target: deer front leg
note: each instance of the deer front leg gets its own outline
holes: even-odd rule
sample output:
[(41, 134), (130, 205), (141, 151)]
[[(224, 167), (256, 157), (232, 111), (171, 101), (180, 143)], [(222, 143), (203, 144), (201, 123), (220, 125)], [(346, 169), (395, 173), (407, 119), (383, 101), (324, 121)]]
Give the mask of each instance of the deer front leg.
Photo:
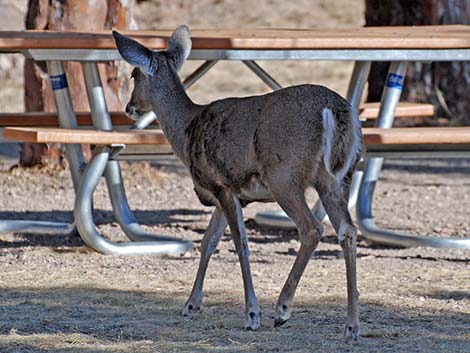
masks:
[(194, 312), (199, 310), (201, 305), (202, 299), (203, 284), (210, 257), (214, 252), (220, 239), (224, 232), (227, 226), (227, 222), (222, 212), (218, 207), (213, 213), (207, 229), (201, 243), (201, 255), (197, 274), (190, 296), (186, 302), (182, 312), (184, 316), (187, 316)]
[(255, 293), (251, 273), (249, 261), (249, 252), (246, 233), (243, 220), (242, 208), (238, 199), (235, 195), (228, 191), (221, 193), (220, 200), (219, 200), (224, 213), (230, 227), (241, 268), (244, 287), (246, 310), (245, 309), (246, 319), (245, 328), (248, 330), (257, 330), (260, 325), (260, 308)]

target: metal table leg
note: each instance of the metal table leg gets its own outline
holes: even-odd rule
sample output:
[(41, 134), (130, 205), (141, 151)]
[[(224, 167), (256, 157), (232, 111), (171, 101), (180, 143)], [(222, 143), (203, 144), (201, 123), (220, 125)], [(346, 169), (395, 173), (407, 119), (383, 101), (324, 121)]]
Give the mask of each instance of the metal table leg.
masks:
[(93, 194), (103, 173), (107, 167), (109, 158), (112, 153), (112, 149), (108, 147), (104, 147), (92, 160), (87, 167), (83, 175), (76, 197), (75, 204), (75, 215), (76, 225), (80, 235), (86, 244), (95, 250), (105, 254), (128, 255), (155, 254), (166, 254), (177, 255), (183, 253), (192, 248), (192, 243), (189, 241), (178, 240), (173, 238), (160, 236), (152, 236), (153, 241), (114, 243), (104, 238), (97, 230), (93, 221), (92, 208), (92, 202)]
[[(58, 61), (48, 61), (47, 63), (48, 73), (50, 77), (56, 105), (60, 127), (63, 128), (74, 129), (78, 128), (76, 117), (74, 112), (67, 81), (63, 65), (63, 63)], [(66, 156), (69, 163), (74, 189), (77, 190), (82, 171), (85, 167), (84, 156), (80, 145), (74, 144), (75, 145), (67, 144), (65, 146)]]
[[(381, 229), (375, 224), (372, 213), (372, 200), (375, 187), (383, 162), (383, 158), (371, 158), (367, 160), (363, 178), (359, 191), (357, 208), (357, 221), (363, 237), (374, 242), (386, 245), (402, 247), (421, 246), (439, 247), (460, 248), (470, 248), (470, 238), (463, 239), (447, 238), (414, 235)], [(406, 62), (395, 62), (391, 64), (381, 101), (381, 107), (376, 126), (380, 128), (388, 128), (392, 127), (396, 107), (400, 97), (407, 64)]]
[[(146, 232), (140, 225), (135, 218), (129, 206), (125, 191), (121, 172), (119, 162), (114, 160), (109, 160), (104, 171), (111, 202), (115, 218), (122, 228), (127, 237), (134, 241), (158, 241), (171, 240), (171, 238), (164, 237)], [(93, 122), (96, 128), (102, 130), (112, 130), (112, 124), (107, 107), (103, 89), (96, 63), (82, 63), (87, 91), (91, 109)], [(185, 250), (189, 249), (185, 244)], [(143, 252), (142, 247), (139, 251)]]
[(207, 60), (201, 65), (183, 81), (183, 84), (186, 90), (189, 88), (214, 66), (218, 61), (219, 60)]
[(278, 90), (283, 88), (280, 84), (263, 69), (254, 61), (252, 60), (246, 60), (242, 62), (252, 71), (267, 85), (274, 90)]
[(69, 234), (74, 232), (75, 226), (69, 223), (55, 222), (40, 221), (18, 220), (2, 220), (0, 223), (0, 233), (23, 233), (44, 234), (48, 234), (52, 235), (57, 234)]
[[(347, 94), (347, 99), (354, 108), (358, 109), (360, 104), (360, 103), (372, 62), (364, 61), (355, 63), (352, 75), (349, 84)], [(268, 226), (286, 229), (296, 229), (295, 225), (285, 213), (282, 209), (278, 211), (272, 211), (260, 212), (255, 215), (255, 222), (260, 225)], [(351, 209), (356, 203), (358, 193), (363, 172), (361, 170), (357, 170), (353, 177), (351, 184), (351, 188), (349, 200), (349, 208)], [(327, 217), (326, 213), (320, 201), (317, 201), (312, 210), (313, 213), (317, 219), (325, 221)], [(257, 75), (260, 71), (248, 65)], [(269, 84), (270, 80), (262, 79)], [(276, 85), (269, 86), (276, 88)], [(263, 71), (261, 74), (265, 74)]]
[[(76, 118), (74, 113), (64, 69), (62, 63), (57, 61), (47, 61), (48, 73), (50, 77), (58, 114), (60, 126), (64, 128), (77, 128)], [(10, 220), (2, 220), (0, 223), (0, 233), (9, 232), (38, 233), (36, 234), (69, 234), (75, 231), (74, 225), (69, 223), (57, 222)], [(74, 189), (77, 190), (80, 178), (81, 171), (84, 167), (84, 160), (82, 151), (80, 145), (66, 145), (65, 149), (70, 168)]]
[(454, 238), (413, 235), (380, 228), (375, 223), (372, 213), (372, 200), (375, 187), (377, 180), (376, 176), (380, 170), (381, 163), (378, 163), (375, 158), (368, 161), (358, 197), (357, 212), (357, 221), (363, 237), (375, 243), (397, 247), (405, 247), (426, 246), (440, 248), (470, 248), (470, 238), (458, 239)]
[[(112, 205), (113, 211), (116, 219), (123, 229), (128, 238), (135, 241), (149, 240), (153, 235), (146, 233), (137, 223), (129, 207), (125, 193), (119, 162), (115, 161), (109, 161), (105, 169), (105, 175)], [(90, 62), (82, 63), (86, 87), (94, 126), (100, 130), (112, 130), (112, 123), (109, 114), (101, 81), (96, 63)]]

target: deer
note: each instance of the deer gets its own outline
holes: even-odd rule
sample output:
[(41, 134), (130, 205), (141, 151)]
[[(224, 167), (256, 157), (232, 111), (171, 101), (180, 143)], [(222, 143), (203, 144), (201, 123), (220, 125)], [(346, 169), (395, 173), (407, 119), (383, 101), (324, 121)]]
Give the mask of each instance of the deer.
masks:
[(245, 329), (256, 330), (260, 327), (260, 307), (254, 290), (249, 261), (249, 250), (242, 208), (252, 202), (277, 202), (295, 224), (299, 234), (300, 246), (293, 265), (275, 306), (274, 326), (279, 327), (290, 319), (296, 289), (308, 262), (320, 241), (323, 231), (322, 223), (315, 218), (305, 199), (306, 188), (312, 187), (316, 190), (334, 228), (344, 254), (347, 282), (347, 314), (344, 336), (346, 340), (358, 341), (359, 335), (359, 296), (356, 277), (356, 244), (357, 232), (348, 210), (348, 200), (351, 178), (362, 153), (362, 136), (357, 111), (337, 93), (321, 85), (305, 84), (289, 87), (261, 95), (217, 100), (207, 104), (195, 104), (187, 94), (178, 73), (191, 51), (192, 43), (189, 28), (182, 24), (169, 37), (167, 50), (153, 51), (131, 38), (113, 31), (116, 46), (123, 59), (133, 66), (134, 87), (126, 109), (127, 114), (134, 119), (151, 109), (156, 113), (159, 123), (175, 154), (189, 170), (197, 197), (203, 205), (216, 207), (201, 242), (201, 255), (195, 281), (190, 295), (183, 308), (183, 316), (191, 315), (201, 309), (204, 279), (210, 258), (227, 226), (229, 226), (241, 268), (245, 300)]

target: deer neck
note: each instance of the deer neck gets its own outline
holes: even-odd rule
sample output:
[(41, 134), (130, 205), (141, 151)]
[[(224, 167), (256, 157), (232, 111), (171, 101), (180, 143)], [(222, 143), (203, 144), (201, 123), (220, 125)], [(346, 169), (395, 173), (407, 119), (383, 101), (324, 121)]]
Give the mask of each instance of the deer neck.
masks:
[(191, 121), (197, 106), (186, 93), (183, 85), (180, 80), (176, 71), (172, 67), (167, 70), (162, 70), (158, 73), (159, 77), (155, 82), (152, 92), (154, 107), (153, 107), (160, 124), (174, 151), (179, 158), (185, 160), (184, 152), (184, 148), (187, 144), (186, 142), (187, 138), (185, 132)]

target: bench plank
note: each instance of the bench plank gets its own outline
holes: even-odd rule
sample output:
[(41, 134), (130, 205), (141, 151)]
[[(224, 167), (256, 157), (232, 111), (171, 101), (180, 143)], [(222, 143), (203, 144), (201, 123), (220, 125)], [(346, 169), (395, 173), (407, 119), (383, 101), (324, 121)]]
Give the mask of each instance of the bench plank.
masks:
[[(33, 126), (42, 127), (54, 127), (59, 126), (57, 113), (53, 112), (27, 112), (23, 113), (0, 113), (0, 127), (29, 127)], [(425, 117), (432, 117), (434, 114), (434, 108), (432, 104), (405, 102), (400, 102), (397, 107), (395, 118)], [(359, 114), (362, 119), (377, 119), (380, 106), (380, 103), (363, 103), (359, 109)], [(110, 112), (112, 124), (116, 126), (127, 125), (133, 125), (134, 121), (128, 117), (124, 112)], [(89, 112), (76, 112), (77, 122), (79, 126), (93, 126), (91, 115)], [(158, 125), (154, 121), (152, 125)]]
[(379, 144), (384, 145), (438, 145), (443, 144), (447, 145), (470, 144), (470, 127), (422, 127), (416, 128), (407, 127), (403, 128), (393, 128), (389, 129), (369, 128), (363, 128), (364, 144), (369, 145)]
[[(301, 49), (447, 49), (470, 48), (470, 25), (446, 25), (444, 26), (386, 27), (369, 27), (350, 29), (210, 29), (192, 30), (192, 49), (198, 49)], [(36, 30), (26, 31), (0, 31), (0, 50), (49, 49), (116, 49), (115, 44), (110, 31), (86, 32), (61, 32)], [(154, 31), (128, 31), (122, 32), (140, 41), (143, 44), (153, 49), (166, 49), (167, 41), (173, 30), (156, 30)]]
[(132, 145), (139, 144), (169, 144), (161, 130), (147, 130), (141, 131), (137, 130), (121, 131), (120, 132), (112, 131), (82, 130), (53, 128), (40, 128), (6, 127), (3, 132), (4, 138), (10, 140), (35, 143), (52, 143), (75, 144), (93, 144), (97, 145), (126, 144)]
[[(26, 112), (24, 113), (0, 113), (0, 127), (22, 127), (35, 126), (42, 127), (49, 126), (54, 127), (59, 125), (57, 113), (53, 112)], [(110, 112), (110, 116), (113, 125), (132, 125), (136, 122), (131, 119), (123, 112)], [(93, 126), (92, 118), (90, 112), (76, 112), (77, 122), (79, 126)]]
[[(66, 143), (106, 145), (111, 144), (169, 144), (161, 130), (151, 130), (137, 131), (133, 130), (116, 132), (89, 130), (76, 130), (52, 128), (32, 128), (6, 127), (3, 132), (5, 139), (28, 142), (39, 143)], [(432, 127), (410, 128), (405, 128), (380, 129), (376, 128), (363, 128), (363, 140), (365, 145), (436, 145), (443, 144), (447, 145), (470, 144), (470, 127)]]
[[(433, 117), (435, 113), (434, 105), (430, 104), (424, 103), (402, 102), (398, 103), (395, 113), (395, 118), (402, 118), (425, 117)], [(363, 119), (376, 120), (378, 117), (380, 106), (380, 102), (370, 102), (361, 104), (359, 111), (359, 116)]]

